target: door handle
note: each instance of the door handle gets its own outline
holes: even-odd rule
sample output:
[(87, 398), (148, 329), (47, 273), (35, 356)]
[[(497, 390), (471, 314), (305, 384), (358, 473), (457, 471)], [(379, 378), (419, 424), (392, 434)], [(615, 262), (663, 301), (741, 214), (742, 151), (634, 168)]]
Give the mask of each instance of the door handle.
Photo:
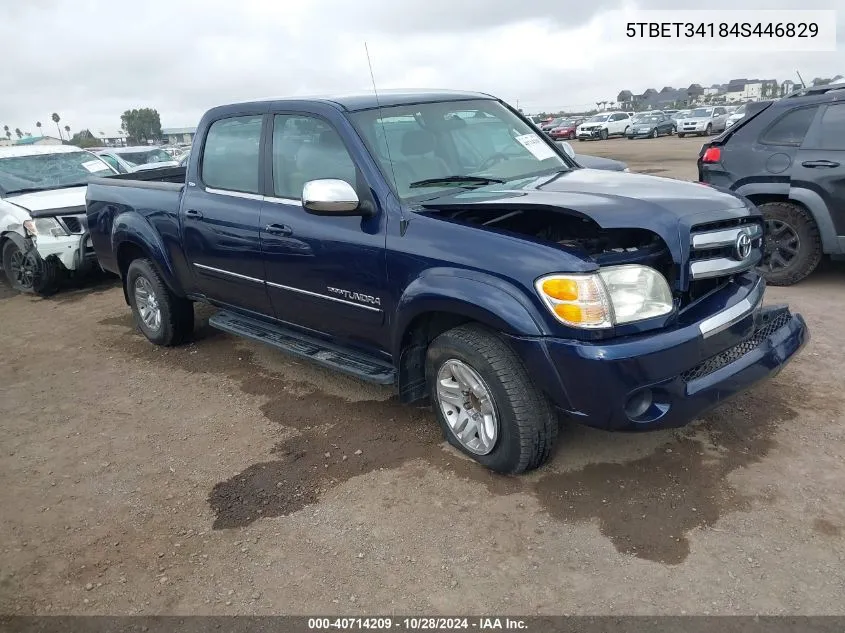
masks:
[(202, 212), (194, 209), (188, 209), (185, 213), (186, 217), (189, 218), (201, 219), (203, 216)]
[(824, 160), (820, 160), (808, 161), (802, 162), (802, 166), (809, 168), (825, 167), (826, 168), (834, 168), (840, 166), (839, 162), (832, 161), (822, 159)]
[(270, 233), (275, 235), (286, 236), (290, 236), (293, 232), (292, 228), (287, 225), (279, 224), (268, 224), (265, 228), (265, 232)]

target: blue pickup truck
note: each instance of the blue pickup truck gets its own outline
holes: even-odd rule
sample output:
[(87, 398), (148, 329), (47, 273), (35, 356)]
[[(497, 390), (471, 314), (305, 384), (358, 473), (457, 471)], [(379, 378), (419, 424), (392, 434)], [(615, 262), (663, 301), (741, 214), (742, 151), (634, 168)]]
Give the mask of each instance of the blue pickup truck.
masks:
[(430, 401), (447, 440), (488, 468), (513, 474), (538, 467), (549, 457), (557, 437), (559, 413), (599, 428), (635, 430), (683, 425), (722, 400), (778, 372), (809, 338), (804, 320), (785, 306), (763, 306), (764, 282), (754, 269), (762, 257), (763, 221), (755, 207), (742, 197), (704, 185), (648, 176), (581, 168), (513, 108), (490, 95), (453, 92), (391, 92), (320, 99), (284, 99), (227, 105), (211, 109), (200, 122), (188, 166), (91, 179), (87, 194), (87, 225), (101, 265), (122, 277), (125, 296), (141, 332), (156, 345), (176, 345), (189, 337), (194, 323), (193, 302), (204, 301), (218, 307), (209, 324), (372, 382), (395, 386), (403, 403)]

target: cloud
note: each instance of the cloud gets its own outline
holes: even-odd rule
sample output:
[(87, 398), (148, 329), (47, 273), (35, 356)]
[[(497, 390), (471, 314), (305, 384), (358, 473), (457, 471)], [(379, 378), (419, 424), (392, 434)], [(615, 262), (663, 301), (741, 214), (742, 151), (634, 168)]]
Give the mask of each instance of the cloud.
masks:
[[(845, 74), (845, 47), (834, 53), (808, 53), (656, 52), (636, 52), (618, 39), (608, 39), (606, 29), (611, 11), (627, 8), (702, 9), (701, 0), (602, 0), (592, 3), (562, 3), (558, 0), (528, 0), (518, 3), (505, 0), (361, 0), (355, 3), (320, 0), (294, 2), (201, 0), (153, 0), (133, 5), (111, 0), (30, 0), (6, 6), (0, 27), (0, 53), (7, 62), (0, 77), (0, 123), (34, 132), (36, 119), (51, 129), (50, 113), (56, 111), (71, 128), (117, 129), (122, 111), (135, 107), (155, 107), (165, 126), (195, 125), (204, 110), (217, 104), (262, 97), (371, 90), (371, 81), (363, 44), (367, 41), (379, 87), (435, 87), (477, 90), (495, 94), (530, 111), (582, 107), (615, 97), (622, 88), (640, 92), (650, 87), (721, 83), (735, 77), (793, 78), (797, 67), (806, 79), (819, 75)], [(766, 0), (759, 8), (794, 8), (794, 0)], [(711, 0), (705, 8), (726, 12), (736, 2)], [(835, 8), (838, 0), (817, 0), (809, 8)], [(845, 11), (839, 13), (838, 40), (845, 38)]]

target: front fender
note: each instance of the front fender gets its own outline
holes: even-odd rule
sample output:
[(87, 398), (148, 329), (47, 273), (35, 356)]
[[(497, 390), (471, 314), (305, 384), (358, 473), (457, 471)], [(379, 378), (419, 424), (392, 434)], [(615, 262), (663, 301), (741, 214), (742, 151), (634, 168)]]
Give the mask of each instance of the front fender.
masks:
[(111, 239), (112, 252), (117, 256), (120, 247), (128, 243), (135, 245), (143, 251), (152, 261), (168, 288), (178, 296), (184, 296), (184, 291), (179, 281), (171, 258), (164, 246), (158, 233), (147, 221), (144, 217), (134, 212), (124, 212), (116, 217), (112, 228)]
[(420, 315), (431, 312), (442, 312), (460, 315), (483, 324), (495, 330), (516, 336), (540, 336), (548, 333), (541, 316), (525, 295), (515, 286), (497, 277), (480, 272), (464, 269), (436, 268), (427, 271), (407, 286), (397, 305), (393, 339), (394, 357), (398, 359), (404, 335), (411, 323)]

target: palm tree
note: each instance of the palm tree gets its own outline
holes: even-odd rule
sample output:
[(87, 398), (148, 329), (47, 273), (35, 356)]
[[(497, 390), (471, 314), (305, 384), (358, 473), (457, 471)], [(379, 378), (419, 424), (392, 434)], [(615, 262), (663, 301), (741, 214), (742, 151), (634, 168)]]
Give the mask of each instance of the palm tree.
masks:
[(597, 110), (599, 110), (602, 108), (600, 107), (603, 102), (599, 101), (596, 102)]
[(70, 133), (70, 126), (65, 124), (64, 129), (67, 134), (67, 138), (69, 139), (71, 138)]
[(4, 125), (4, 132), (8, 139), (9, 138), (11, 137), (11, 134), (9, 130), (9, 126), (8, 125)]
[(51, 116), (51, 118), (56, 125), (60, 136), (60, 139), (63, 140), (62, 131), (61, 133), (61, 128), (59, 125), (60, 120), (60, 116), (56, 113), (54, 112)]
[(43, 135), (42, 124), (39, 120), (37, 123), (36, 121), (36, 126), (38, 129), (42, 137)]
[(15, 131), (15, 133), (19, 139), (23, 137), (23, 133), (20, 128), (16, 128)]

